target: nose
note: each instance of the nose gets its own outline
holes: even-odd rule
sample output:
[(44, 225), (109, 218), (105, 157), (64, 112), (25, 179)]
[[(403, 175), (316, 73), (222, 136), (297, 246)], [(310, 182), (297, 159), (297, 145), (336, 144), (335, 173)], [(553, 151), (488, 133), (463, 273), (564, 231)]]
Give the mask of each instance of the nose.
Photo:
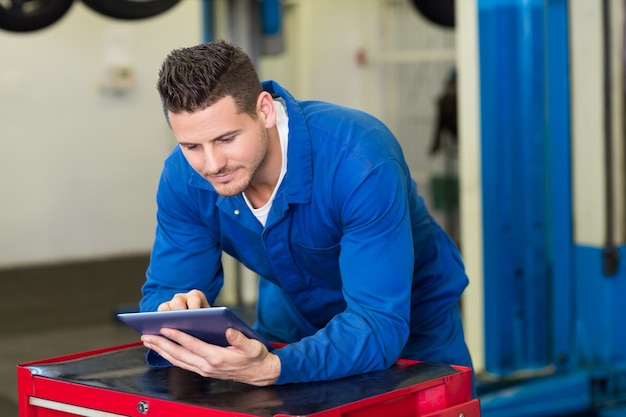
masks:
[(213, 175), (218, 173), (224, 168), (226, 159), (217, 147), (206, 146), (204, 150), (204, 175)]

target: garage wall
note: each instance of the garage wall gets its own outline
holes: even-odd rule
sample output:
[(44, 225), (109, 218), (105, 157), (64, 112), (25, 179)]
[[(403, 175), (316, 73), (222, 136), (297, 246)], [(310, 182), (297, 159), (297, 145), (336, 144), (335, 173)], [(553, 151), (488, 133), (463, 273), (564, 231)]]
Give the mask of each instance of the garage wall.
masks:
[[(0, 31), (0, 219), (0, 267), (112, 256), (149, 251), (154, 230), (154, 194), (162, 162), (173, 145), (173, 139), (162, 117), (155, 85), (158, 68), (166, 54), (174, 47), (196, 43), (201, 40), (200, 1), (183, 1), (168, 13), (150, 19), (132, 22), (117, 21), (95, 13), (77, 1), (60, 21), (45, 29), (26, 33)], [(127, 65), (134, 72), (134, 82), (129, 92), (124, 94), (102, 91), (110, 66)]]
[[(149, 253), (156, 221), (154, 197), (162, 162), (175, 142), (162, 117), (158, 96), (154, 86), (159, 66), (170, 49), (202, 42), (201, 0), (187, 0), (161, 16), (134, 22), (112, 20), (93, 12), (78, 0), (59, 22), (43, 30), (27, 33), (0, 32), (0, 224), (0, 268)], [(285, 0), (285, 54), (260, 59), (259, 67), (262, 78), (275, 78), (300, 98), (327, 100), (368, 111), (383, 119), (396, 132), (424, 195), (429, 199), (428, 180), (431, 172), (441, 166), (440, 160), (428, 158), (427, 151), (431, 138), (436, 97), (454, 61), (454, 34), (430, 24), (418, 15), (408, 0)], [(120, 66), (131, 70), (134, 76), (128, 92), (120, 94), (105, 90), (110, 70)], [(224, 6), (230, 0), (215, 0), (215, 4)], [(215, 25), (224, 30), (223, 20)]]
[(434, 215), (454, 238), (459, 240), (458, 210), (443, 211), (435, 209), (431, 180), (434, 176), (457, 175), (457, 157), (454, 149), (449, 153), (430, 154), (437, 113), (437, 100), (456, 63), (455, 31), (434, 24), (423, 18), (409, 0), (285, 0), (286, 53), (282, 57), (264, 58), (261, 62), (262, 74), (276, 78), (299, 98), (325, 100), (366, 111), (382, 119), (392, 130), (402, 146), (412, 174)]

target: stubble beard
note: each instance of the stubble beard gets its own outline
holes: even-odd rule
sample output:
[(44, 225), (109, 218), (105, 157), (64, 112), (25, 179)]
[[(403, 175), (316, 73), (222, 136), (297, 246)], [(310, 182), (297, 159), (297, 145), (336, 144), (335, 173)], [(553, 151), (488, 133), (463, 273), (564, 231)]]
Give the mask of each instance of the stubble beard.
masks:
[(230, 172), (234, 170), (238, 170), (240, 175), (242, 172), (246, 176), (241, 179), (236, 178), (227, 183), (219, 184), (211, 183), (218, 194), (224, 197), (232, 197), (242, 193), (251, 185), (259, 169), (265, 162), (268, 156), (269, 142), (269, 138), (267, 132), (263, 127), (259, 126), (259, 134), (262, 142), (259, 157), (251, 162), (249, 167), (242, 165), (233, 168), (229, 167), (223, 171)]

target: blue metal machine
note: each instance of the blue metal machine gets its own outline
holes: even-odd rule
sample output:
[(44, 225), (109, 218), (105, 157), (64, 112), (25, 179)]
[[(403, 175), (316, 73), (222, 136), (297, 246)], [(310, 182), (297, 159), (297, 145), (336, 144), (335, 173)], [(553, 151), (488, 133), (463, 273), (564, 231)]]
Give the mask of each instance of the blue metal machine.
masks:
[[(478, 0), (479, 55), (484, 243), (485, 374), (479, 377), (478, 389), (484, 417), (573, 416), (626, 416), (626, 309), (620, 303), (626, 295), (626, 248), (610, 219), (616, 215), (611, 209), (615, 199), (625, 199), (626, 191), (615, 194), (611, 188), (611, 172), (607, 171), (607, 217), (605, 245), (589, 245), (575, 241), (572, 172), (572, 140), (570, 41), (571, 30), (567, 0)], [(605, 103), (605, 131), (586, 139), (603, 145), (609, 159), (611, 149), (602, 137), (611, 135), (610, 101)], [(605, 48), (605, 95), (611, 91), (608, 57), (610, 49)], [(601, 7), (607, 26), (609, 1), (605, 0)], [(584, 169), (604, 170), (608, 167), (591, 165)], [(604, 46), (611, 40), (605, 35)]]

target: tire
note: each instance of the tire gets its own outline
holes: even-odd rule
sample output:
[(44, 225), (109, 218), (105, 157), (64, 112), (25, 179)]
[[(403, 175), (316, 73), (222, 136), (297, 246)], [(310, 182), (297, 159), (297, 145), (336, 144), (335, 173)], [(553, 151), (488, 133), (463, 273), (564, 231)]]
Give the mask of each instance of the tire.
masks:
[(45, 0), (41, 1), (23, 0), (9, 0), (9, 2), (0, 2), (0, 29), (17, 32), (25, 32), (38, 30), (46, 27), (56, 22), (68, 11), (74, 0)]
[(84, 4), (93, 10), (99, 13), (112, 18), (124, 20), (137, 20), (152, 17), (162, 13), (168, 10), (177, 4), (181, 0), (82, 0)]
[(455, 26), (455, 0), (411, 0), (413, 4), (420, 14), (430, 21), (441, 26), (452, 28)]

